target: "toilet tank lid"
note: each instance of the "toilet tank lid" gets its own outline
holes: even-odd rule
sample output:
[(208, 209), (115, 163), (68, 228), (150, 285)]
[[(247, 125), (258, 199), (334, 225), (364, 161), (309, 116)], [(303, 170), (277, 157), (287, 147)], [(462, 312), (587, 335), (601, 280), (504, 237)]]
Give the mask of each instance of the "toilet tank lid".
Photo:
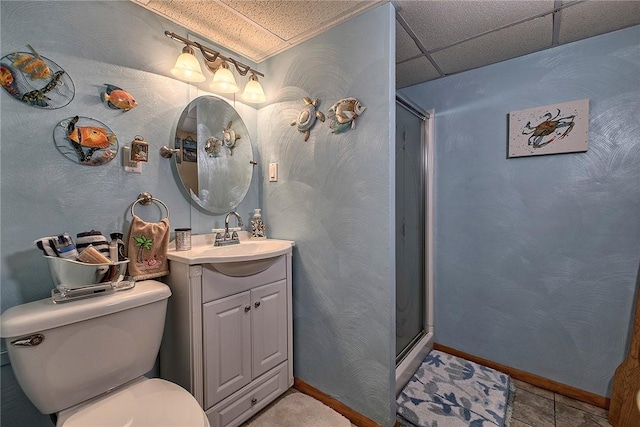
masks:
[(134, 288), (97, 297), (63, 303), (54, 304), (50, 298), (39, 300), (10, 308), (0, 315), (0, 337), (5, 338), (10, 338), (22, 336), (79, 322), (133, 308), (170, 298), (171, 293), (170, 289), (166, 284), (153, 280), (137, 281)]

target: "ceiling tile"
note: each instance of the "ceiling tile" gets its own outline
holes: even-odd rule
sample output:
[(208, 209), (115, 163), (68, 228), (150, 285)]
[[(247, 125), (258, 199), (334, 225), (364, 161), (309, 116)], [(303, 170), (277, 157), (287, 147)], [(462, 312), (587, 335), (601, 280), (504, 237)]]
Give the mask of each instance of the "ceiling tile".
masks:
[(455, 73), (483, 66), (535, 52), (550, 47), (552, 42), (552, 19), (550, 15), (539, 18), (486, 35), (434, 53), (432, 57), (441, 69), (447, 74)]
[(286, 0), (253, 1), (239, 0), (221, 0), (222, 2), (282, 39), (288, 41), (306, 33), (318, 33), (317, 28), (323, 28), (329, 25), (334, 25), (342, 18), (347, 18), (355, 12), (371, 6), (372, 1), (328, 1)]
[(560, 33), (559, 42), (562, 44), (571, 42), (617, 30), (630, 26), (640, 24), (640, 1), (636, 0), (632, 1), (590, 1), (569, 7), (560, 11)]
[(400, 24), (396, 23), (396, 62), (400, 62), (417, 56), (423, 53), (421, 51), (417, 46), (414, 41), (404, 29)]
[(408, 61), (396, 65), (396, 88), (398, 89), (437, 78), (441, 76), (425, 56), (421, 56), (421, 57)]
[(262, 59), (274, 51), (282, 50), (290, 46), (286, 43), (269, 32), (245, 19), (241, 18), (225, 6), (217, 2), (203, 1), (159, 0), (151, 0), (146, 6), (171, 20), (184, 26), (190, 30), (230, 50), (255, 61)]
[(429, 50), (441, 48), (494, 29), (542, 13), (552, 11), (554, 7), (554, 0), (518, 1), (410, 1), (400, 0), (396, 2), (401, 8), (399, 13), (424, 46)]

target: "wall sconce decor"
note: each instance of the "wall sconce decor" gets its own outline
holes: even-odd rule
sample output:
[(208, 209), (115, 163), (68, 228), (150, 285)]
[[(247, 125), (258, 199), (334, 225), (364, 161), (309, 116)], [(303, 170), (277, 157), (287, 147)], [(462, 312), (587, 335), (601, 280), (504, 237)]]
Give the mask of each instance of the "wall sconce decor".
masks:
[(236, 93), (240, 90), (229, 64), (233, 65), (238, 74), (243, 77), (250, 73), (249, 79), (241, 96), (244, 102), (261, 103), (267, 101), (264, 91), (258, 80), (258, 76), (265, 77), (263, 74), (232, 58), (223, 56), (218, 52), (197, 42), (189, 40), (169, 31), (164, 31), (167, 37), (186, 44), (177, 60), (175, 65), (170, 72), (179, 79), (189, 82), (201, 82), (206, 79), (201, 69), (193, 47), (198, 48), (204, 59), (204, 63), (208, 70), (214, 74), (210, 88), (216, 93)]
[(131, 161), (140, 162), (148, 162), (148, 157), (149, 145), (142, 137), (138, 135), (134, 139), (131, 144)]
[(123, 154), (124, 168), (126, 172), (137, 173), (142, 173), (141, 163), (148, 161), (149, 145), (142, 136), (137, 135), (131, 143), (131, 147), (123, 147)]

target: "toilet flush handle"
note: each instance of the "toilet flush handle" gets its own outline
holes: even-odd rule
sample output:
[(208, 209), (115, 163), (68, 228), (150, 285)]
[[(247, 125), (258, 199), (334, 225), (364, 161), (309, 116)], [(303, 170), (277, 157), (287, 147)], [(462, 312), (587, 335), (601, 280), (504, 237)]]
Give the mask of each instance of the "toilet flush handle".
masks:
[(40, 334), (35, 334), (30, 336), (17, 339), (11, 342), (11, 345), (16, 346), (36, 346), (40, 344), (44, 341), (44, 335)]

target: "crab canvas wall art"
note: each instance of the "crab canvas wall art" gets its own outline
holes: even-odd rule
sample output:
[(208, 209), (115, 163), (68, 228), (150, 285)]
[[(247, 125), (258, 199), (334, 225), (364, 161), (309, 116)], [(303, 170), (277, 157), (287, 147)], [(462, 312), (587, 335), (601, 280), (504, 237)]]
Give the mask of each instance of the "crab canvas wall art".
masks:
[(588, 148), (588, 127), (589, 99), (580, 100), (510, 112), (509, 117), (509, 133), (508, 158), (517, 157), (576, 152), (585, 152)]

